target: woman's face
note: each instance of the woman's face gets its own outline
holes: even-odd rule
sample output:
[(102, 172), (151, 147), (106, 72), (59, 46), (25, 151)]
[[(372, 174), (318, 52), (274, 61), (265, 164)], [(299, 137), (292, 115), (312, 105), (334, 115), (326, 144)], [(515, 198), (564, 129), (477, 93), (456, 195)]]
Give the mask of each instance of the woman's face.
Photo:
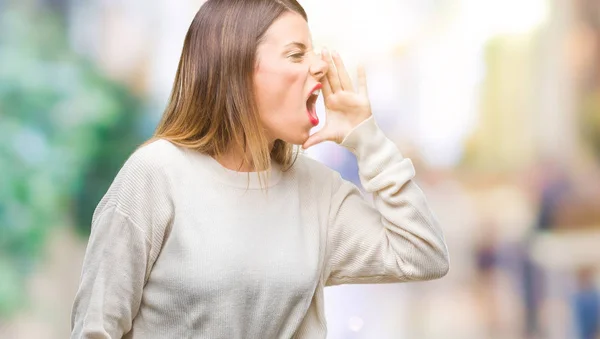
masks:
[(286, 12), (270, 26), (265, 35), (264, 40), (257, 50), (257, 62), (254, 78), (254, 88), (261, 121), (272, 141), (279, 139), (294, 144), (302, 144), (309, 136), (310, 129), (318, 124), (315, 107), (316, 97), (312, 94), (320, 91), (320, 80), (327, 71), (327, 65), (319, 56), (314, 53), (310, 33), (307, 23), (301, 15), (291, 12)]

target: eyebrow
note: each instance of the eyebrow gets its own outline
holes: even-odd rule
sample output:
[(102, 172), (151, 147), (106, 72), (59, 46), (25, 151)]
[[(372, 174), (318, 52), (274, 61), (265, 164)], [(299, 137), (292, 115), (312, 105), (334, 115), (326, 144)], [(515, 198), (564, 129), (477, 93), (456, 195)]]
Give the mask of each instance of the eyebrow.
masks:
[(300, 42), (292, 42), (285, 45), (286, 48), (292, 46), (297, 47), (301, 49), (305, 50), (307, 49), (306, 45)]

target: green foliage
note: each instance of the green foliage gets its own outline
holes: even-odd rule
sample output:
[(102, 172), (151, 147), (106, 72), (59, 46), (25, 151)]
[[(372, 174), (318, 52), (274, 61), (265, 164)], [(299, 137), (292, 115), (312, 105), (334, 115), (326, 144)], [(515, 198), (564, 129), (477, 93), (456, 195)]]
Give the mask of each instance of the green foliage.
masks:
[(125, 87), (108, 79), (89, 62), (70, 51), (66, 42), (66, 33), (60, 17), (49, 12), (14, 9), (0, 12), (0, 285), (0, 319), (12, 315), (26, 300), (24, 280), (36, 265), (50, 229), (63, 224), (74, 211), (77, 225), (84, 234), (88, 231), (93, 210), (120, 166), (142, 138), (136, 131), (141, 111), (140, 101), (129, 93)]

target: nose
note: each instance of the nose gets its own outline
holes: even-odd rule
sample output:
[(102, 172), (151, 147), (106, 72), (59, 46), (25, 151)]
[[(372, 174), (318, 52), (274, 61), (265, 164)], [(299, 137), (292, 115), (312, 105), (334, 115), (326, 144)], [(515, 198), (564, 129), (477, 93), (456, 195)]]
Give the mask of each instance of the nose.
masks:
[(315, 54), (311, 65), (310, 66), (310, 72), (312, 76), (319, 80), (327, 73), (328, 69), (328, 64), (323, 60), (322, 59), (320, 54), (316, 55)]

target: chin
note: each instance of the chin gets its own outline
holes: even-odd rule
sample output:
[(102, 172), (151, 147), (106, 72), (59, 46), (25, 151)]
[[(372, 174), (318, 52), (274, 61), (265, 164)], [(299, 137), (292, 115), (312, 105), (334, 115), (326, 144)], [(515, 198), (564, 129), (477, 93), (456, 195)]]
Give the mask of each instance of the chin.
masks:
[(285, 142), (296, 145), (302, 145), (309, 138), (310, 134), (309, 132), (304, 132), (293, 136), (289, 136), (281, 139)]

